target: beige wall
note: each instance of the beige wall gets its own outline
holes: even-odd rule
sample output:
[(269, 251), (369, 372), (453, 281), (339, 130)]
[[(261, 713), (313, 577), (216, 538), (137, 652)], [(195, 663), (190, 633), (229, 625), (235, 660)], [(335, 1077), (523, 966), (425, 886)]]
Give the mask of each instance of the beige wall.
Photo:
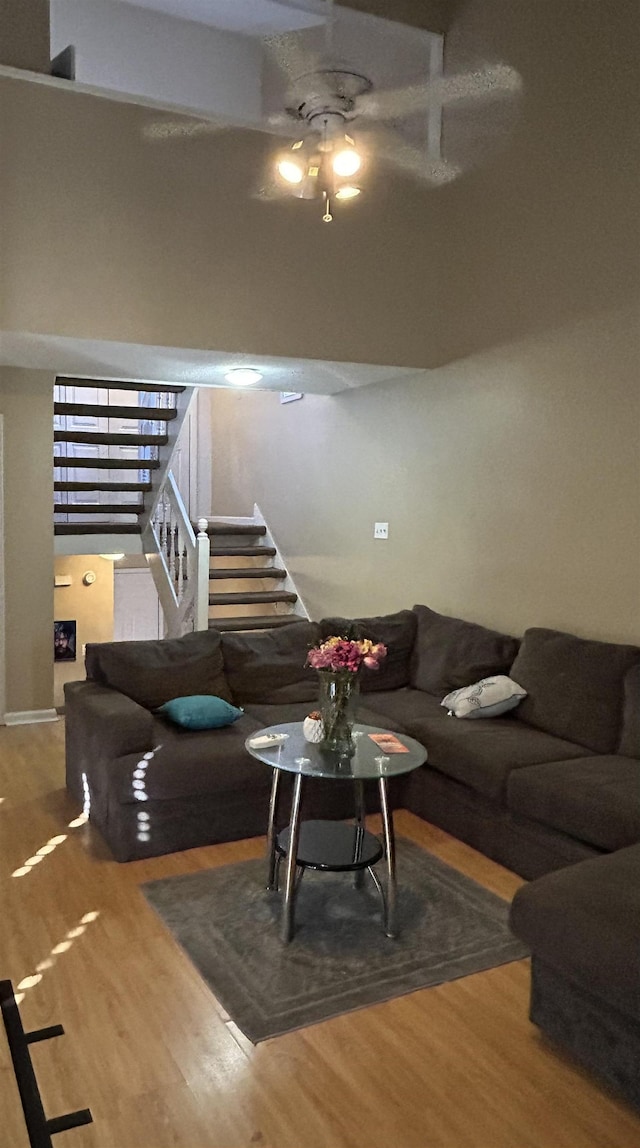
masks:
[[(333, 397), (306, 396), (301, 402), (280, 406), (275, 395), (214, 392), (214, 512), (222, 514), (249, 514), (257, 500), (289, 562), (295, 581), (312, 615), (374, 613), (420, 603), (519, 634), (529, 625), (545, 625), (612, 640), (640, 642), (640, 402), (633, 337), (634, 312), (631, 308), (488, 352), (394, 388), (372, 387)], [(389, 541), (373, 541), (373, 521), (389, 521)]]
[[(443, 365), (408, 383), (280, 406), (273, 395), (216, 393), (214, 397), (214, 509), (220, 513), (249, 513), (256, 499), (274, 531), (312, 614), (377, 612), (419, 602), (518, 633), (531, 625), (548, 625), (602, 638), (640, 642), (640, 464), (638, 169), (632, 125), (638, 98), (633, 62), (638, 36), (637, 4), (622, 2), (611, 8), (593, 0), (540, 0), (534, 5), (515, 5), (505, 0), (472, 0), (460, 13), (447, 50), (451, 68), (473, 62), (482, 48), (486, 59), (507, 59), (521, 70), (526, 85), (522, 122), (505, 151), (449, 189), (444, 202), (444, 253), (436, 305)], [(390, 521), (389, 542), (373, 542), (373, 521)]]
[[(54, 615), (57, 620), (77, 620), (77, 657), (75, 662), (59, 662), (54, 664), (54, 705), (59, 706), (64, 704), (63, 686), (65, 682), (85, 678), (83, 647), (87, 642), (104, 642), (113, 640), (114, 608), (114, 563), (97, 555), (77, 555), (73, 556), (57, 556), (54, 561), (55, 575), (67, 575), (71, 577), (71, 586), (54, 588)], [(83, 584), (83, 575), (90, 571), (96, 575), (96, 580), (90, 585)]]
[(50, 58), (49, 0), (0, 0), (0, 64), (38, 72), (49, 72)]
[(6, 712), (50, 708), (53, 703), (52, 627), (53, 619), (53, 514), (52, 426), (53, 422), (53, 376), (47, 372), (0, 367), (0, 412), (4, 417), (4, 498), (5, 600)]

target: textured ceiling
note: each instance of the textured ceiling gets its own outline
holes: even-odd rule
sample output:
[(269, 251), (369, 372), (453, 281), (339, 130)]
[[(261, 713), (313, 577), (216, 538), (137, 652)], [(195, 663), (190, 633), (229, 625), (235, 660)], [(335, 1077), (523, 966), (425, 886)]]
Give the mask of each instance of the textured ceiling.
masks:
[(224, 374), (234, 366), (254, 366), (264, 374), (259, 386), (252, 385), (251, 390), (295, 391), (328, 395), (369, 384), (392, 382), (414, 376), (418, 369), (264, 356), (254, 356), (221, 352), (76, 339), (60, 336), (0, 332), (0, 365), (48, 370), (52, 373), (113, 380), (153, 380), (183, 384), (237, 388), (225, 381)]

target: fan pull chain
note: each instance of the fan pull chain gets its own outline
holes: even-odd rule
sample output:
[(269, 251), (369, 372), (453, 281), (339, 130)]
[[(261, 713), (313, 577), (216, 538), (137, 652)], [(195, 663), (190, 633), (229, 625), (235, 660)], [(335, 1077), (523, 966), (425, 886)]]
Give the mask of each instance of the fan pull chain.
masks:
[(325, 212), (322, 217), (323, 221), (328, 223), (333, 220), (333, 216), (331, 212), (331, 203), (329, 195), (325, 191), (324, 195), (325, 201)]

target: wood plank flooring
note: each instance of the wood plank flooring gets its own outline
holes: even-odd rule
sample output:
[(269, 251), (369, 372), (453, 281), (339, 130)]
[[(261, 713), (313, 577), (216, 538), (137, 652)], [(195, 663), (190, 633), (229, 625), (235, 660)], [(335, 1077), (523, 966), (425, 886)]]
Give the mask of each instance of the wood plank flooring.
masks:
[[(0, 729), (0, 975), (23, 985), (21, 1010), (26, 1029), (62, 1022), (66, 1036), (31, 1047), (47, 1115), (90, 1106), (95, 1124), (59, 1134), (55, 1143), (66, 1148), (357, 1148), (636, 1148), (640, 1143), (640, 1117), (544, 1040), (527, 1020), (529, 965), (524, 960), (368, 1008), (253, 1047), (237, 1030), (142, 897), (138, 886), (146, 880), (261, 856), (265, 843), (256, 839), (125, 865), (116, 864), (89, 825), (72, 825), (80, 811), (64, 790), (62, 723)], [(520, 879), (452, 838), (407, 813), (399, 813), (396, 829), (506, 899), (517, 889)], [(26, 1138), (5, 1045), (0, 1040), (0, 1143), (5, 1148), (24, 1148)]]

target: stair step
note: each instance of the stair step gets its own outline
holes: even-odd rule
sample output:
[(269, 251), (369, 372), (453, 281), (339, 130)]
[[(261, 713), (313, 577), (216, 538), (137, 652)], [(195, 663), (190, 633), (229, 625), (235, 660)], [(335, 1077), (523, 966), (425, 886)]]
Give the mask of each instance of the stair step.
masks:
[(152, 408), (133, 405), (129, 406), (72, 402), (63, 402), (55, 401), (54, 406), (54, 415), (79, 415), (112, 418), (131, 418), (136, 420), (155, 421), (169, 421), (175, 419), (177, 415), (175, 408)]
[(290, 591), (274, 590), (272, 591), (251, 591), (236, 593), (213, 593), (209, 595), (209, 606), (218, 606), (242, 604), (275, 603), (295, 603), (298, 595)]
[(215, 545), (211, 544), (210, 553), (212, 557), (235, 557), (239, 556), (252, 557), (260, 557), (264, 556), (273, 557), (277, 554), (275, 547), (265, 546), (260, 545), (234, 546)]
[(149, 482), (97, 482), (54, 481), (54, 490), (60, 492), (88, 492), (92, 491), (113, 492), (143, 492), (152, 490), (152, 484)]
[(142, 513), (144, 507), (142, 502), (135, 504), (121, 504), (115, 503), (93, 504), (71, 504), (56, 502), (54, 504), (54, 513), (79, 514), (112, 514), (116, 515), (125, 514), (129, 514), (133, 515)]
[(60, 467), (82, 469), (114, 469), (137, 470), (150, 470), (159, 468), (160, 464), (159, 460), (153, 459), (95, 458), (95, 456), (85, 457), (54, 455), (53, 463), (54, 467)]
[[(266, 527), (262, 525), (252, 524), (226, 523), (213, 521), (208, 523), (206, 533), (212, 536), (222, 535), (225, 536), (264, 536), (266, 533)], [(194, 531), (198, 531), (197, 523), (193, 523)]]
[(307, 619), (295, 614), (284, 615), (280, 615), (245, 617), (233, 617), (209, 619), (209, 629), (214, 629), (223, 632), (274, 628), (303, 622)]
[(103, 380), (79, 377), (63, 377), (57, 376), (56, 385), (69, 385), (90, 388), (117, 390), (125, 390), (147, 392), (180, 394), (186, 390), (186, 386), (149, 382)]
[(120, 524), (107, 522), (108, 523), (54, 523), (54, 535), (109, 534), (107, 533), (120, 534), (141, 534), (141, 526), (137, 523)]
[(211, 580), (260, 579), (272, 579), (281, 580), (286, 578), (287, 574), (286, 570), (280, 568), (270, 567), (252, 567), (248, 568), (211, 568), (209, 576)]
[[(154, 435), (129, 433), (106, 433), (70, 430), (54, 430), (54, 442), (75, 442), (86, 444), (104, 445), (159, 446), (166, 445), (168, 438), (167, 434)], [(78, 460), (74, 460), (77, 467), (79, 465)]]

